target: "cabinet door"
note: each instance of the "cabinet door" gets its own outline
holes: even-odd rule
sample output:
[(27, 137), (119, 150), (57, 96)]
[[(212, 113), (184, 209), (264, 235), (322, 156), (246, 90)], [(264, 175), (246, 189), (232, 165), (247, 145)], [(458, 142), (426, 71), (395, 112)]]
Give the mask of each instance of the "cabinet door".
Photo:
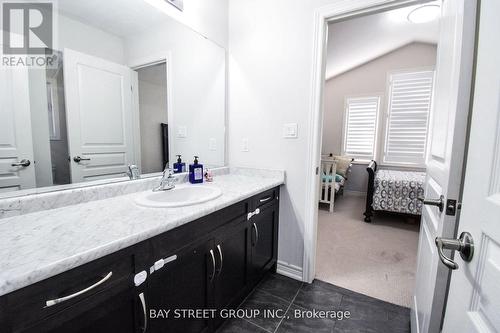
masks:
[(81, 333), (93, 332), (98, 333), (118, 332), (125, 333), (131, 333), (138, 332), (144, 323), (143, 309), (139, 309), (139, 300), (135, 292), (134, 288), (126, 288), (116, 287), (102, 292), (105, 296), (103, 302), (97, 303), (93, 302), (92, 297), (87, 300), (83, 300), (77, 304), (49, 317), (32, 327), (22, 332), (26, 333), (30, 332), (34, 333), (39, 332), (64, 333), (68, 332)]
[(213, 241), (204, 240), (193, 245), (189, 245), (175, 253), (171, 253), (165, 258), (168, 263), (163, 267), (152, 274), (148, 279), (148, 292), (147, 292), (150, 320), (148, 332), (175, 332), (196, 333), (208, 331), (210, 320), (201, 318), (191, 318), (192, 314), (182, 311), (186, 310), (210, 309), (209, 301), (212, 290), (211, 285), (216, 268), (215, 255), (212, 245)]
[(270, 205), (260, 210), (258, 214), (254, 215), (250, 220), (251, 228), (251, 273), (253, 279), (259, 279), (275, 262), (277, 254), (278, 209), (276, 205)]
[[(219, 309), (236, 308), (242, 300), (246, 291), (247, 281), (247, 272), (249, 257), (249, 249), (250, 231), (246, 216), (243, 216), (222, 228), (221, 233), (215, 240), (214, 246), (215, 250), (217, 263), (216, 276), (214, 280), (214, 296), (216, 308)], [(216, 326), (223, 322), (217, 317)]]

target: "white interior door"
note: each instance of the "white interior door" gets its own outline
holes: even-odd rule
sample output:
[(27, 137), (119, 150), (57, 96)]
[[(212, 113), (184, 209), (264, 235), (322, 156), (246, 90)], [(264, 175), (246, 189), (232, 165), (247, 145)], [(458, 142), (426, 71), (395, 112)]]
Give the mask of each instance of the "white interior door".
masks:
[[(0, 69), (0, 192), (2, 192), (32, 188), (36, 186), (31, 125), (28, 71), (27, 67), (12, 67), (2, 66)], [(20, 161), (25, 160), (25, 165), (12, 166)]]
[[(475, 8), (475, 1), (447, 0), (442, 2), (442, 15), (440, 25), (440, 34), (437, 55), (435, 86), (430, 129), (431, 136), (427, 157), (427, 171), (425, 193), (426, 199), (438, 199), (443, 196), (445, 204), (447, 199), (457, 200), (459, 196), (465, 145), (473, 59)], [(442, 316), (449, 274), (449, 269), (440, 262), (435, 243), (435, 237), (453, 237), (455, 229), (456, 216), (448, 215), (435, 206), (426, 205), (423, 210), (420, 230), (415, 291), (411, 314), (412, 332), (439, 332), (442, 321)]]
[(133, 124), (132, 103), (131, 69), (122, 65), (71, 50), (64, 49), (64, 80), (67, 115), (68, 135), (72, 182), (80, 182), (106, 178), (112, 178), (126, 175), (127, 165), (134, 163)]
[(454, 259), (460, 268), (452, 273), (443, 331), (456, 333), (461, 332), (500, 332), (500, 61), (500, 46), (498, 41), (500, 4), (499, 0), (482, 0), (481, 5), (477, 65), (473, 109), (462, 206), (458, 234), (465, 231), (471, 234), (475, 243), (474, 255), (471, 262), (466, 262), (456, 252)]

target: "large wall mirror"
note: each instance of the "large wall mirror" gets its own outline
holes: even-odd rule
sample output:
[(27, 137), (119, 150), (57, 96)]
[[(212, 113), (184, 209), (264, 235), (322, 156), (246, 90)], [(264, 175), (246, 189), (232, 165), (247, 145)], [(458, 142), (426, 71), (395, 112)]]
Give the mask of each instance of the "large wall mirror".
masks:
[(143, 0), (87, 0), (83, 1), (59, 0), (55, 12), (54, 47), (46, 50), (51, 66), (1, 67), (0, 73), (0, 191), (15, 195), (27, 189), (60, 189), (72, 184), (90, 184), (125, 179), (129, 165), (137, 165), (143, 176), (161, 172), (167, 164), (172, 166), (179, 154), (188, 165), (195, 154), (206, 167), (224, 166), (225, 162), (225, 89), (226, 68), (225, 49), (160, 11)]

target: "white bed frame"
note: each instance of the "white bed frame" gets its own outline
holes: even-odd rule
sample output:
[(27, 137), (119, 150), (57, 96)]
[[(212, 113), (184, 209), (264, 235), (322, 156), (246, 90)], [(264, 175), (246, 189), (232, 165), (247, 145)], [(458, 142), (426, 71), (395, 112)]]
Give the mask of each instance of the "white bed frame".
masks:
[[(335, 187), (336, 165), (336, 161), (332, 159), (325, 159), (325, 158), (321, 160), (321, 166), (319, 174), (319, 203), (325, 203), (329, 204), (329, 212), (333, 212), (334, 208), (335, 192)], [(328, 177), (333, 180), (330, 182), (328, 181)], [(326, 175), (325, 180), (323, 175)]]

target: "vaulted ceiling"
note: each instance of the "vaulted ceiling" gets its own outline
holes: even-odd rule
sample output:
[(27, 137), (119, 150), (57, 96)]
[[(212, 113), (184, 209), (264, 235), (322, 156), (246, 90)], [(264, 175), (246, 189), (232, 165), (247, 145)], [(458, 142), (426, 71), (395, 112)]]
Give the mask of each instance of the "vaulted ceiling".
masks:
[(426, 23), (411, 23), (407, 18), (409, 12), (419, 6), (413, 6), (348, 20), (329, 24), (326, 75), (326, 80), (377, 58), (412, 42), (420, 42), (437, 44), (439, 29), (439, 20)]

